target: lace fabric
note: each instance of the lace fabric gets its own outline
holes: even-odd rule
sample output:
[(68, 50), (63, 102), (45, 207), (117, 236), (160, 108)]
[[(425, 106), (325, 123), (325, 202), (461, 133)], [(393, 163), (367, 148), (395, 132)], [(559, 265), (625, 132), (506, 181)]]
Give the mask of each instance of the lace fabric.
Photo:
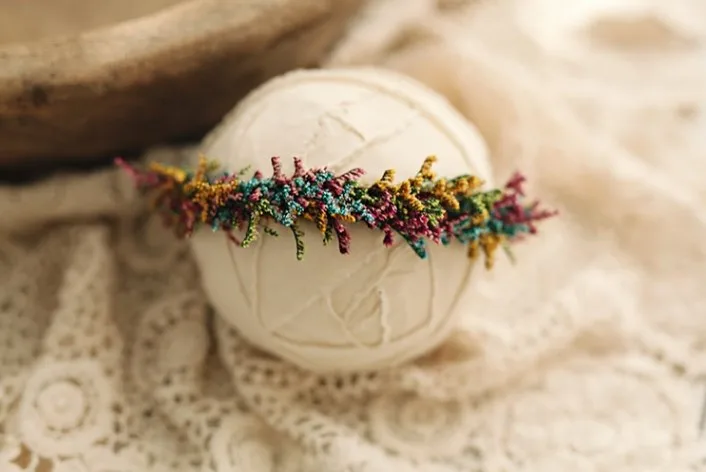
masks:
[[(476, 270), (463, 324), (443, 346), (411, 364), (386, 371), (323, 376), (303, 371), (253, 348), (210, 310), (186, 244), (176, 240), (143, 206), (126, 179), (111, 170), (84, 176), (65, 176), (26, 188), (0, 188), (0, 471), (161, 471), (335, 472), (606, 471), (682, 472), (703, 470), (704, 454), (700, 428), (706, 369), (706, 325), (702, 320), (706, 225), (698, 210), (702, 189), (699, 137), (706, 135), (693, 118), (666, 118), (687, 103), (699, 111), (703, 92), (684, 90), (677, 97), (664, 92), (653, 115), (637, 114), (642, 95), (601, 76), (590, 82), (594, 103), (577, 93), (572, 63), (542, 55), (545, 67), (532, 73), (528, 67), (543, 48), (515, 49), (511, 40), (524, 38), (517, 4), (509, 10), (475, 4), (436, 11), (431, 2), (418, 12), (433, 12), (433, 21), (417, 23), (411, 12), (389, 38), (355, 49), (368, 21), (380, 22), (396, 9), (379, 5), (360, 21), (338, 57), (346, 61), (379, 63), (407, 72), (441, 91), (480, 128), (492, 149), (499, 178), (518, 165), (531, 172), (538, 193), (562, 210), (562, 217), (547, 224), (541, 237), (518, 247), (516, 266), (501, 261), (491, 274)], [(181, 160), (193, 149), (165, 149), (149, 152), (144, 159)], [(657, 128), (663, 134), (644, 137), (663, 144), (641, 152), (639, 136)], [(609, 108), (612, 121), (594, 127), (596, 116)], [(620, 103), (608, 98), (615, 89), (626, 93)], [(685, 76), (706, 75), (704, 70), (684, 68)], [(492, 20), (501, 30), (474, 27)], [(463, 24), (475, 26), (462, 35), (457, 31)], [(446, 73), (428, 74), (429, 64)]]

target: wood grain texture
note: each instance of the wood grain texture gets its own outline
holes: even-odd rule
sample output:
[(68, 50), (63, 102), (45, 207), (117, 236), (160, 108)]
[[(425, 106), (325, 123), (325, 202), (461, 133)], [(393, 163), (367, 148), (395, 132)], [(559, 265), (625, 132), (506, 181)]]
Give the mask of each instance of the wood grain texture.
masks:
[(0, 165), (25, 165), (56, 159), (80, 160), (124, 152), (203, 133), (213, 126), (247, 92), (269, 78), (295, 68), (315, 66), (344, 30), (347, 20), (363, 0), (190, 0), (143, 17), (86, 32), (71, 34), (33, 42), (7, 42), (0, 45)]

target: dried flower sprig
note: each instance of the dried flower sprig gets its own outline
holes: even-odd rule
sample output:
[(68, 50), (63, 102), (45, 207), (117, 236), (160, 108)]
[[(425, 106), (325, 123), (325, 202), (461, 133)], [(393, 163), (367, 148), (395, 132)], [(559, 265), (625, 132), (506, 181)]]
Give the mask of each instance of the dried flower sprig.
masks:
[[(525, 235), (536, 233), (535, 223), (556, 213), (540, 209), (538, 203), (524, 204), (523, 177), (517, 174), (500, 190), (481, 191), (482, 182), (477, 176), (463, 175), (449, 179), (437, 178), (431, 167), (437, 159), (432, 156), (427, 158), (414, 177), (395, 183), (393, 170), (386, 171), (379, 180), (368, 186), (361, 184), (359, 180), (365, 171), (356, 169), (337, 175), (325, 168), (305, 169), (300, 159), (294, 158), (294, 172), (290, 177), (283, 174), (279, 158), (272, 158), (273, 176), (266, 177), (259, 171), (247, 179), (242, 172), (234, 175), (217, 171), (217, 165), (203, 158), (193, 171), (153, 163), (143, 170), (118, 159), (116, 163), (132, 175), (138, 188), (154, 196), (154, 203), (181, 237), (188, 237), (202, 224), (214, 230), (224, 230), (235, 243), (243, 247), (250, 245), (263, 233), (277, 236), (275, 225), (286, 228), (294, 235), (297, 259), (303, 259), (302, 221), (309, 221), (317, 227), (325, 244), (336, 238), (340, 253), (347, 254), (350, 250), (351, 238), (346, 224), (359, 222), (382, 232), (384, 246), (392, 246), (397, 234), (422, 258), (427, 257), (427, 241), (447, 245), (456, 240), (466, 246), (470, 258), (484, 254), (487, 268), (492, 266), (496, 249)], [(244, 233), (240, 241), (233, 235), (237, 231)]]

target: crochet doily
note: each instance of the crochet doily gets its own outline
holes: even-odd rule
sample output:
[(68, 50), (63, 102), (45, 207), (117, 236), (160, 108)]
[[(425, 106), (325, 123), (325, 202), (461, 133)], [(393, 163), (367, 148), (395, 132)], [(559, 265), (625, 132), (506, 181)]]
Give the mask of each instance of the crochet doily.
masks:
[[(706, 470), (701, 436), (706, 367), (706, 244), (706, 223), (698, 206), (704, 202), (706, 127), (702, 117), (704, 72), (694, 59), (700, 39), (685, 23), (690, 16), (675, 17), (662, 31), (692, 39), (640, 61), (616, 46), (598, 56), (569, 57), (562, 51), (546, 52), (552, 33), (530, 42), (535, 18), (522, 16), (527, 10), (507, 2), (498, 7), (460, 2), (417, 2), (382, 35), (379, 18), (396, 12), (389, 0), (364, 13), (331, 63), (366, 61), (403, 70), (443, 92), (482, 131), (492, 150), (499, 180), (517, 167), (529, 171), (534, 193), (562, 210), (562, 217), (545, 224), (542, 235), (518, 247), (516, 266), (502, 260), (491, 273), (476, 272), (464, 324), (437, 350), (411, 364), (393, 370), (335, 376), (310, 374), (253, 349), (210, 310), (187, 246), (147, 213), (126, 178), (114, 170), (60, 177), (28, 187), (0, 187), (0, 472), (246, 471), (251, 472), (414, 472), (531, 471), (681, 472)], [(144, 159), (181, 161), (192, 149), (158, 149)], [(353, 47), (367, 28), (376, 42)], [(613, 28), (641, 28), (637, 23), (613, 19)], [(660, 73), (655, 64), (660, 60), (672, 65), (672, 74)], [(582, 33), (586, 42), (598, 34), (589, 28)], [(565, 25), (544, 25), (566, 35)], [(657, 75), (650, 89), (648, 70)]]

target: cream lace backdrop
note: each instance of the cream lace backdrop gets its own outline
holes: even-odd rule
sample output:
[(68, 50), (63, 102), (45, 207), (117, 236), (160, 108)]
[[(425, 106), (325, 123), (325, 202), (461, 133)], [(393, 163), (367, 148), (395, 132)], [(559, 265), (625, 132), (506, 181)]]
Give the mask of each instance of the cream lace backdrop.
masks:
[[(630, 4), (622, 11), (600, 11), (595, 15), (541, 14), (554, 1), (446, 2), (386, 0), (374, 2), (331, 58), (331, 64), (378, 64), (406, 72), (443, 92), (482, 132), (491, 149), (498, 181), (518, 167), (530, 174), (534, 192), (562, 210), (562, 217), (544, 226), (542, 236), (517, 248), (518, 266), (504, 262), (473, 280), (474, 299), (461, 328), (440, 349), (410, 365), (376, 374), (335, 376), (311, 375), (252, 349), (209, 311), (187, 248), (145, 212), (126, 179), (113, 170), (60, 178), (28, 188), (0, 187), (0, 398), (0, 471), (101, 471), (394, 472), (542, 471), (675, 472), (703, 470), (700, 417), (706, 367), (705, 223), (699, 209), (705, 198), (704, 25), (697, 25), (699, 1), (641, 2), (640, 16)], [(192, 149), (161, 149), (145, 158), (182, 161)]]

